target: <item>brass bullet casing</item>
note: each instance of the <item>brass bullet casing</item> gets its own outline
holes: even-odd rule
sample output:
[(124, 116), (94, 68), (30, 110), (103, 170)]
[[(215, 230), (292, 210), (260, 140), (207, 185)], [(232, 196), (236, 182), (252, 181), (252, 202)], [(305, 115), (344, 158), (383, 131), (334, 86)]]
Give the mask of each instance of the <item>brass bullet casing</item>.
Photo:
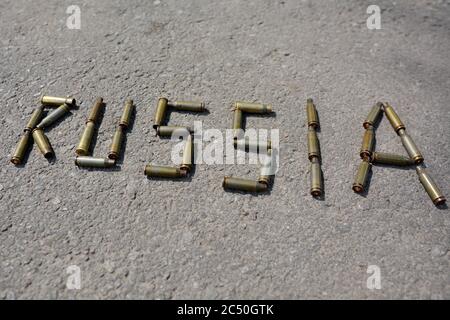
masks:
[(41, 101), (42, 105), (49, 106), (57, 107), (64, 104), (75, 106), (76, 102), (76, 101), (74, 98), (70, 97), (65, 98), (63, 97), (56, 97), (44, 95), (44, 96), (41, 97)]
[(42, 117), (44, 108), (41, 104), (41, 106), (37, 107), (32, 114), (32, 115), (25, 127), (24, 131), (32, 131), (40, 121)]
[(224, 177), (223, 183), (223, 187), (224, 189), (228, 189), (249, 192), (264, 192), (268, 190), (268, 186), (266, 184), (251, 180), (231, 177), (226, 176), (228, 177)]
[(186, 140), (183, 152), (182, 162), (180, 166), (180, 169), (188, 174), (192, 170), (193, 162), (194, 149), (193, 140), (193, 135), (189, 134), (186, 139)]
[(109, 168), (115, 166), (116, 163), (115, 160), (110, 159), (106, 158), (98, 158), (87, 156), (77, 156), (75, 160), (75, 164), (80, 167), (102, 168)]
[(188, 127), (174, 126), (158, 126), (156, 130), (157, 131), (157, 135), (161, 137), (172, 137), (174, 133), (178, 136), (186, 136), (184, 135), (192, 134), (193, 132), (192, 128)]
[(132, 115), (133, 111), (133, 100), (129, 99), (128, 99), (125, 104), (124, 110), (119, 123), (119, 126), (124, 127), (122, 128), (127, 129), (131, 120)]
[(360, 151), (360, 155), (361, 159), (371, 159), (375, 144), (375, 133), (373, 127), (369, 127), (365, 132), (363, 138), (362, 146)]
[(379, 119), (382, 112), (382, 109), (383, 105), (381, 102), (377, 102), (372, 108), (363, 124), (363, 126), (366, 130), (367, 129), (371, 126), (373, 127), (377, 122)]
[(122, 127), (118, 126), (114, 134), (108, 155), (108, 158), (113, 160), (117, 160), (119, 158), (123, 139), (124, 133)]
[(377, 164), (383, 164), (397, 166), (411, 166), (415, 164), (414, 160), (402, 155), (387, 153), (377, 152), (373, 152), (372, 157), (372, 163)]
[(366, 160), (362, 160), (362, 161), (358, 169), (356, 177), (352, 188), (355, 193), (362, 193), (366, 190), (366, 186), (369, 174), (371, 168), (371, 164)]
[(207, 111), (206, 110), (205, 105), (203, 102), (191, 101), (174, 101), (172, 102), (168, 102), (168, 105), (174, 109), (180, 111), (201, 112)]
[(92, 140), (94, 134), (95, 126), (94, 122), (90, 121), (88, 122), (87, 122), (79, 143), (76, 149), (76, 154), (80, 156), (85, 156), (89, 154), (89, 151)]
[(243, 114), (242, 110), (236, 108), (234, 109), (233, 122), (233, 135), (234, 139), (238, 139), (243, 133)]
[(397, 114), (389, 103), (385, 103), (384, 106), (384, 111), (386, 115), (394, 130), (398, 133), (400, 129), (405, 129), (405, 126)]
[(264, 114), (272, 113), (273, 112), (273, 108), (271, 104), (252, 103), (248, 102), (236, 101), (238, 102), (234, 102), (233, 107), (234, 110), (238, 109), (242, 111), (243, 112), (249, 113)]
[(319, 144), (319, 139), (318, 139), (316, 130), (312, 127), (308, 127), (308, 157), (310, 161), (314, 158), (319, 158), (319, 160), (321, 156)]
[(30, 131), (26, 130), (20, 139), (15, 150), (13, 155), (10, 160), (14, 165), (20, 165), (22, 162), (24, 158), (25, 154), (27, 150), (31, 135)]
[(39, 128), (44, 128), (48, 127), (54, 123), (59, 119), (66, 114), (70, 112), (70, 110), (69, 105), (65, 104), (63, 104), (48, 114), (36, 127)]
[(313, 99), (307, 99), (307, 107), (306, 105), (307, 117), (308, 125), (309, 127), (313, 127), (314, 129), (318, 129), (319, 127), (319, 121), (317, 111), (313, 102)]
[(261, 173), (259, 177), (258, 178), (258, 182), (261, 184), (265, 184), (268, 188), (271, 183), (273, 178), (273, 175), (265, 175)]
[(268, 140), (264, 142), (260, 141), (254, 142), (249, 140), (249, 137), (245, 137), (244, 139), (240, 139), (236, 140), (236, 138), (233, 142), (234, 148), (237, 149), (248, 151), (253, 150), (260, 152), (266, 152), (271, 150), (272, 148), (271, 141), (269, 138)]
[(48, 159), (54, 157), (54, 152), (50, 144), (48, 139), (45, 135), (42, 128), (35, 128), (32, 132), (32, 134), (33, 138), (42, 154), (44, 155), (44, 157)]
[(406, 132), (404, 129), (399, 129), (398, 133), (401, 139), (402, 143), (404, 147), (411, 159), (413, 159), (416, 164), (420, 164), (423, 163), (424, 159), (421, 153), (412, 139)]
[(419, 179), (421, 183), (425, 189), (431, 199), (436, 206), (443, 205), (446, 201), (446, 199), (439, 188), (428, 173), (427, 173), (425, 169), (420, 167), (416, 167), (416, 171), (419, 177)]
[(79, 156), (88, 156), (90, 147), (94, 134), (96, 122), (97, 122), (101, 111), (104, 106), (103, 98), (99, 97), (96, 100), (90, 112), (86, 122), (86, 126), (84, 130), (79, 143), (76, 150), (76, 154)]
[(153, 128), (156, 129), (163, 123), (166, 113), (168, 106), (168, 99), (166, 98), (160, 98), (158, 101), (158, 102), (155, 114), (154, 123)]
[(148, 177), (172, 178), (182, 178), (186, 176), (186, 172), (177, 167), (159, 166), (157, 166), (149, 164), (150, 165), (146, 165), (144, 172)]
[(273, 177), (274, 176), (266, 175), (260, 175), (258, 178), (258, 182), (261, 184), (263, 184), (267, 186), (268, 187), (269, 187), (272, 181)]
[(87, 122), (91, 122), (89, 121), (96, 123), (103, 108), (104, 107), (103, 98), (99, 97), (95, 100), (94, 106), (93, 106), (87, 119)]
[(311, 161), (311, 185), (310, 192), (313, 197), (319, 197), (322, 195), (323, 191), (323, 183), (322, 172), (320, 162), (318, 158), (314, 157)]
[(272, 152), (269, 150), (266, 156), (268, 157), (268, 161), (262, 164), (260, 171), (260, 176), (259, 174), (258, 182), (266, 185), (269, 187), (269, 186), (273, 180), (274, 174), (275, 174), (272, 166), (273, 164)]

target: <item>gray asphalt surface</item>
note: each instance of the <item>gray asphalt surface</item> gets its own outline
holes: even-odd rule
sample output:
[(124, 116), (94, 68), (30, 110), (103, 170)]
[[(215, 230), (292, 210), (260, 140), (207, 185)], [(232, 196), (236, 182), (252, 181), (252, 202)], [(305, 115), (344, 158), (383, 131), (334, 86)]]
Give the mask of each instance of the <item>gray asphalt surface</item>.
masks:
[[(450, 197), (450, 111), (450, 1), (294, 1), (103, 1), (4, 1), (0, 3), (1, 178), (0, 183), (0, 299), (60, 298), (159, 298), (276, 298), (364, 299), (395, 298), (450, 299), (450, 221), (449, 210), (435, 208), (417, 179), (415, 171), (375, 166), (367, 196), (354, 195), (351, 186), (359, 161), (359, 149), (363, 133), (362, 122), (376, 100), (391, 102), (425, 156), (429, 171), (446, 195)], [(231, 126), (230, 102), (240, 99), (274, 104), (276, 117), (248, 117), (247, 127), (280, 129), (280, 168), (271, 193), (259, 196), (224, 192), (221, 183), (224, 175), (257, 177), (257, 166), (219, 165), (198, 165), (191, 181), (152, 181), (142, 174), (146, 163), (169, 164), (172, 142), (155, 137), (151, 125), (158, 96), (205, 101), (210, 115), (171, 113), (170, 124), (186, 125), (201, 119), (204, 128), (226, 129)], [(95, 97), (103, 96), (107, 105), (96, 143), (95, 156), (105, 156), (126, 97), (135, 99), (136, 119), (127, 139), (126, 152), (119, 171), (81, 170), (74, 165), (74, 151)], [(49, 164), (34, 146), (24, 167), (14, 167), (9, 160), (23, 128), (43, 93), (75, 96), (80, 107), (47, 133), (56, 153), (56, 160)], [(314, 200), (309, 194), (309, 162), (307, 158), (305, 101), (309, 96), (315, 100), (322, 127), (320, 134), (326, 193), (324, 201)], [(377, 150), (406, 154), (403, 147), (385, 118), (377, 130)], [(382, 30), (368, 30), (366, 9), (371, 3), (381, 6)], [(68, 30), (66, 8), (73, 3), (81, 7), (81, 30)], [(368, 265), (380, 266), (382, 289), (370, 291), (366, 285)], [(81, 270), (81, 290), (68, 290), (66, 268), (76, 264)]]

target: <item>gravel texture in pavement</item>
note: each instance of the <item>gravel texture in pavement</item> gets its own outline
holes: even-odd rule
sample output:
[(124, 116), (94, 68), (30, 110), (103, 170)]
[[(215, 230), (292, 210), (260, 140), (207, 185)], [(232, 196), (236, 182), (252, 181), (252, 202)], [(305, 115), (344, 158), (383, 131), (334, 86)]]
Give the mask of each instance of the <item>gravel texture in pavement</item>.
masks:
[[(144, 298), (173, 299), (270, 298), (281, 299), (304, 298), (371, 299), (390, 298), (450, 299), (450, 217), (448, 208), (436, 209), (420, 184), (414, 170), (374, 166), (368, 193), (360, 197), (350, 189), (359, 163), (359, 150), (363, 134), (362, 123), (375, 101), (390, 101), (422, 152), (429, 171), (444, 193), (450, 197), (450, 2), (445, 0), (375, 1), (381, 8), (381, 30), (368, 30), (366, 9), (374, 1), (294, 0), (237, 1), (53, 0), (46, 1), (4, 0), (0, 2), (0, 96), (2, 115), (0, 119), (0, 299), (56, 298)], [(240, 99), (274, 104), (275, 116), (248, 116), (246, 127), (280, 129), (280, 167), (270, 193), (259, 195), (223, 191), (222, 180), (225, 175), (257, 178), (258, 165), (200, 164), (190, 179), (178, 181), (147, 179), (143, 173), (146, 163), (169, 165), (173, 141), (156, 137), (151, 123), (158, 97), (205, 101), (209, 114), (171, 113), (170, 124), (189, 125), (201, 120), (204, 129), (214, 128), (224, 132), (232, 123), (231, 103)], [(98, 95), (104, 98), (106, 107), (95, 145), (95, 156), (106, 156), (126, 98), (135, 100), (136, 118), (126, 137), (125, 152), (118, 169), (94, 170), (74, 166), (75, 150), (91, 106)], [(17, 168), (8, 161), (27, 121), (43, 94), (75, 96), (79, 107), (46, 131), (57, 157), (49, 163), (33, 145), (25, 164)], [(307, 157), (306, 98), (313, 97), (320, 117), (325, 197), (319, 201), (309, 195), (309, 161)], [(406, 154), (385, 116), (377, 131), (377, 150)], [(68, 29), (66, 8), (74, 4), (80, 7), (80, 30)], [(80, 267), (81, 289), (68, 289), (71, 266)], [(372, 290), (367, 287), (368, 271), (379, 270), (382, 288)]]

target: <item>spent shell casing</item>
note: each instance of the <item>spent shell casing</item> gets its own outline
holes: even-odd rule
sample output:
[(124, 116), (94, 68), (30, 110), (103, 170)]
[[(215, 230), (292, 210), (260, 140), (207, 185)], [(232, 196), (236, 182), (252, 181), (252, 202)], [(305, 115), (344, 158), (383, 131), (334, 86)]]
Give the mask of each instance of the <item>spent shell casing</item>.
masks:
[(103, 98), (99, 97), (98, 97), (95, 102), (94, 105), (91, 110), (86, 122), (92, 122), (97, 123), (97, 122), (102, 111), (104, 107)]
[(191, 170), (193, 165), (193, 157), (194, 153), (193, 136), (189, 134), (186, 139), (186, 140), (183, 152), (182, 161), (181, 166), (180, 164), (180, 169), (185, 171), (189, 174)]
[(242, 135), (243, 131), (242, 129), (243, 125), (243, 114), (242, 110), (235, 108), (233, 114), (233, 133), (234, 139), (237, 139)]
[(368, 129), (371, 125), (373, 128), (380, 118), (380, 116), (382, 113), (382, 109), (383, 105), (381, 102), (377, 102), (372, 108), (363, 124), (364, 129)]
[(74, 98), (70, 97), (65, 97), (67, 98), (61, 97), (57, 97), (44, 95), (44, 96), (41, 97), (41, 101), (42, 105), (49, 106), (58, 107), (61, 105), (65, 104), (73, 106), (75, 106), (76, 102), (76, 100)]
[(411, 166), (415, 164), (414, 160), (413, 160), (408, 157), (401, 155), (389, 153), (376, 152), (372, 152), (372, 163), (377, 164), (383, 164), (397, 166)]
[(164, 120), (168, 107), (168, 99), (164, 98), (160, 98), (158, 101), (154, 119), (154, 123), (153, 128), (156, 129), (157, 129), (158, 126), (161, 126)]
[(260, 174), (258, 180), (259, 183), (265, 184), (269, 186), (273, 180), (274, 174), (275, 176), (275, 171), (273, 166), (274, 162), (274, 160), (272, 156), (273, 155), (271, 150), (269, 150), (265, 156), (265, 158), (260, 169)]
[(116, 163), (115, 160), (110, 159), (106, 158), (99, 158), (87, 156), (77, 156), (75, 160), (75, 164), (80, 167), (102, 168), (109, 168), (115, 166)]
[(188, 135), (192, 133), (194, 133), (193, 132), (192, 128), (188, 127), (176, 126), (158, 126), (156, 130), (158, 136), (163, 137), (172, 137), (172, 136), (176, 137), (180, 137)]
[(238, 109), (242, 111), (243, 112), (249, 113), (264, 114), (272, 113), (273, 112), (273, 108), (271, 104), (252, 103), (250, 102), (236, 101), (238, 102), (234, 102), (233, 107), (233, 109)]
[(355, 193), (363, 193), (366, 189), (369, 173), (371, 169), (371, 164), (367, 161), (369, 160), (362, 160), (357, 172), (354, 183), (352, 188)]
[(186, 173), (178, 167), (158, 166), (153, 165), (149, 164), (150, 165), (146, 165), (144, 172), (148, 177), (172, 178), (181, 178), (185, 177)]
[(316, 129), (319, 128), (319, 121), (317, 111), (312, 99), (307, 99), (307, 107), (306, 105), (307, 118), (308, 126)]
[(425, 169), (420, 167), (416, 167), (416, 171), (419, 177), (419, 179), (421, 183), (425, 189), (431, 199), (436, 206), (443, 205), (446, 201), (446, 199), (439, 188), (428, 173), (427, 173)]
[(405, 129), (405, 126), (393, 108), (389, 103), (385, 103), (384, 106), (384, 111), (386, 115), (386, 116), (394, 130), (398, 133), (400, 129)]
[(36, 127), (39, 128), (45, 128), (50, 126), (63, 116), (70, 112), (70, 108), (67, 104), (63, 104), (48, 114)]
[(319, 158), (320, 160), (321, 155), (320, 151), (319, 140), (317, 136), (317, 133), (314, 127), (308, 127), (308, 137), (307, 135), (308, 141), (308, 157), (310, 161), (314, 158)]
[(27, 151), (31, 135), (30, 131), (26, 130), (20, 139), (15, 150), (13, 155), (10, 160), (14, 165), (19, 165), (22, 163), (25, 156), (26, 151)]
[(264, 192), (268, 190), (268, 186), (266, 184), (251, 180), (239, 178), (231, 177), (224, 177), (223, 183), (223, 187), (224, 189), (228, 189), (249, 192)]
[(375, 133), (373, 127), (368, 127), (370, 128), (366, 129), (363, 138), (363, 140), (360, 152), (360, 157), (363, 159), (371, 159), (375, 144)]
[(321, 167), (320, 162), (318, 158), (314, 157), (311, 161), (311, 185), (310, 192), (313, 197), (319, 197), (322, 195), (323, 191), (323, 180)]
[(244, 150), (247, 152), (249, 151), (253, 151), (261, 153), (266, 153), (272, 149), (272, 147), (271, 140), (268, 139), (264, 141), (259, 141), (261, 140), (254, 141), (248, 137), (246, 137), (243, 139), (234, 140), (233, 143), (235, 149)]
[(261, 174), (258, 178), (258, 182), (261, 184), (266, 184), (264, 185), (269, 186), (271, 183), (273, 179), (273, 175), (263, 175)]
[(169, 102), (168, 101), (168, 105), (174, 109), (180, 111), (201, 112), (202, 112), (206, 111), (204, 102), (190, 101), (173, 101)]
[(85, 156), (89, 154), (89, 151), (93, 136), (94, 136), (95, 125), (94, 122), (90, 121), (88, 122), (87, 122), (79, 143), (76, 149), (76, 154), (80, 156)]
[(133, 112), (134, 108), (133, 100), (129, 99), (128, 99), (125, 104), (124, 110), (119, 123), (119, 126), (124, 127), (122, 128), (127, 129), (129, 126)]
[(413, 140), (406, 132), (404, 129), (399, 129), (398, 133), (401, 139), (402, 143), (404, 147), (411, 159), (413, 159), (416, 164), (420, 164), (424, 162), (424, 158), (416, 145)]
[(261, 184), (263, 184), (267, 186), (268, 188), (271, 183), (273, 176), (267, 175), (260, 175), (258, 178), (258, 182)]
[(29, 131), (31, 132), (37, 125), (40, 121), (42, 117), (43, 113), (44, 107), (41, 105), (34, 110), (31, 117), (25, 127), (24, 131)]
[(111, 142), (110, 150), (108, 154), (108, 158), (113, 160), (117, 160), (119, 158), (123, 139), (124, 134), (123, 129), (122, 127), (118, 126), (113, 136), (112, 143)]
[(54, 152), (52, 148), (48, 139), (44, 133), (42, 128), (35, 128), (32, 132), (33, 139), (34, 141), (37, 145), (42, 154), (43, 154), (45, 158), (49, 159), (53, 157), (54, 157)]

